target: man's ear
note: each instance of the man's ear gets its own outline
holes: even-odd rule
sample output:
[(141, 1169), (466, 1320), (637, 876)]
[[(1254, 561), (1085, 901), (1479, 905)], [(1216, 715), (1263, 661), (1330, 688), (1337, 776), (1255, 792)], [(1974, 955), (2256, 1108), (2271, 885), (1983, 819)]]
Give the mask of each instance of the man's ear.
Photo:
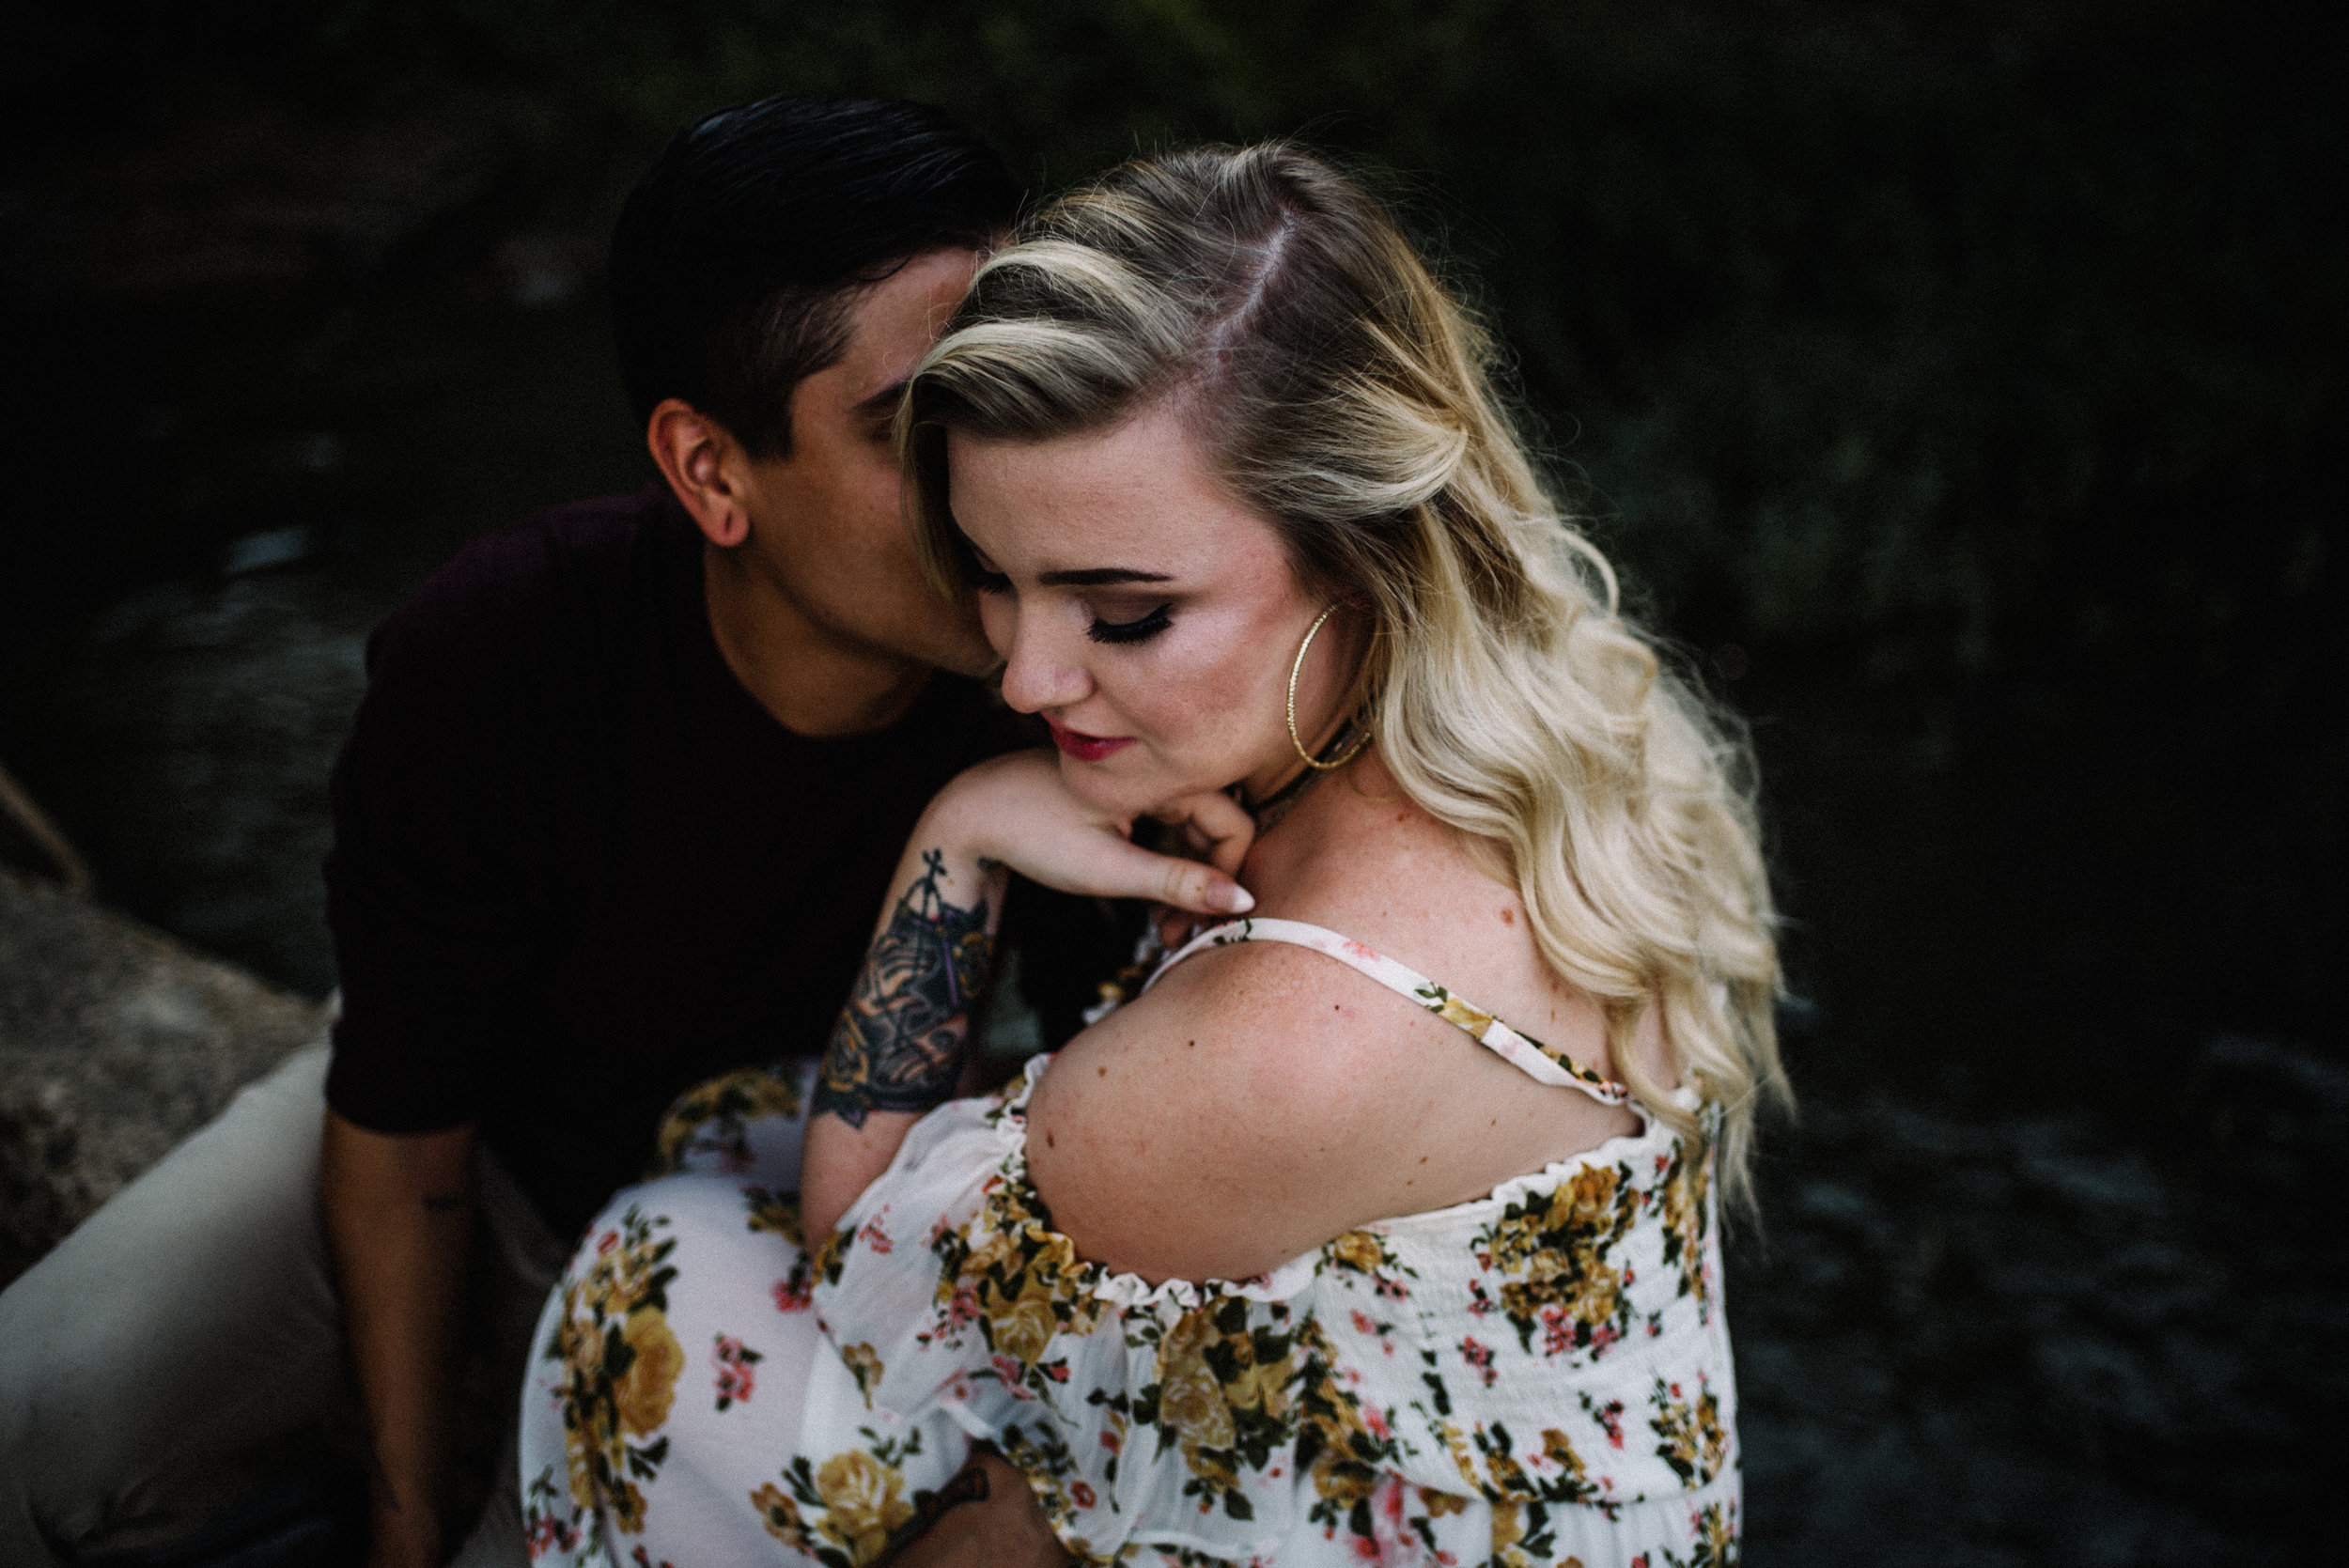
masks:
[(748, 538), (752, 521), (744, 500), (748, 456), (723, 425), (678, 398), (669, 398), (657, 405), (646, 425), (647, 449), (679, 502), (711, 543), (725, 549), (737, 547)]

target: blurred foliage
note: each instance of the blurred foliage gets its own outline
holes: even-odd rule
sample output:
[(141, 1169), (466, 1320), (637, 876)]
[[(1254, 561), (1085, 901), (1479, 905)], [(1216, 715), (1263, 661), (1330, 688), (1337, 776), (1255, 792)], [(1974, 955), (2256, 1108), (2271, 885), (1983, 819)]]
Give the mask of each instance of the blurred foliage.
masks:
[(1168, 140), (1298, 134), (1377, 168), (1498, 319), (1563, 484), (1679, 628), (1696, 636), (1813, 644), (1863, 654), (1876, 675), (1963, 675), (2075, 657), (2223, 678), (2279, 635), (2336, 647), (2343, 330), (2349, 289), (2339, 47), (2287, 11), (2173, 0), (2116, 11), (2086, 4), (1594, 0), (1556, 5), (1388, 0), (1026, 0), (1022, 3), (541, 0), (346, 0), (322, 6), (96, 5), (19, 18), (8, 82), (20, 139), (88, 132), (53, 110), (86, 87), (98, 51), (134, 115), (200, 58), (331, 114), (428, 107), (492, 116), (518, 161), (628, 170), (697, 111), (783, 88), (896, 93), (943, 104), (992, 137), (1040, 192)]
[[(12, 579), (88, 582), (202, 572), (228, 540), (280, 526), (364, 535), (381, 591), (401, 592), (471, 533), (567, 494), (636, 482), (640, 471), (593, 323), (592, 255), (625, 188), (671, 132), (704, 109), (785, 89), (896, 93), (941, 102), (994, 140), (1040, 195), (1135, 150), (1189, 138), (1298, 134), (1369, 169), (1493, 319), (1560, 490), (1615, 555), (1639, 598), (1758, 725), (1785, 897), (1795, 969), (1848, 1051), (1931, 1063), (1978, 1052), (1970, 1007), (1921, 1032), (1916, 998), (1970, 996), (1994, 974), (2002, 1027), (2069, 1030), (2071, 1059), (2193, 1048), (2214, 1027), (2338, 1039), (2333, 973), (2349, 924), (2349, 643), (2339, 521), (2349, 487), (2349, 155), (2342, 43), (2319, 17), (2266, 1), (2155, 0), (2124, 10), (2074, 0), (99, 0), (0, 14), (1, 210), (51, 236), (29, 287), (0, 287), (46, 370), (0, 391), (27, 496), (0, 542), (0, 634)], [(114, 421), (149, 430), (101, 494), (52, 458)], [(581, 280), (560, 309), (515, 303), (533, 246)], [(287, 458), (321, 429), (349, 436), (349, 461), (322, 475)], [(212, 284), (185, 256), (226, 257)]]

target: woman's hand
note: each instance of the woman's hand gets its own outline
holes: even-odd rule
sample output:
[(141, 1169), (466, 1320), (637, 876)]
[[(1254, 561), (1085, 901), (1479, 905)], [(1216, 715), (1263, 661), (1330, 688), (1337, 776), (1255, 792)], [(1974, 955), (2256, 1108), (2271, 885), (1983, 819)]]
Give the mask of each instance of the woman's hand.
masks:
[(1089, 806), (1066, 788), (1052, 753), (1035, 752), (1003, 756), (959, 774), (926, 811), (909, 843), (863, 970), (825, 1051), (802, 1155), (801, 1209), (810, 1240), (828, 1234), (890, 1162), (914, 1121), (954, 1094), (978, 1006), (989, 982), (1007, 869), (1059, 891), (1084, 895), (1153, 899), (1182, 911), (1206, 915), (1243, 914), (1254, 902), (1233, 877), (1253, 839), (1253, 820), (1229, 799), (1212, 792), (1166, 803), (1152, 815), (1183, 828), (1188, 842), (1207, 862), (1158, 854), (1129, 843), (1130, 822)]
[(1186, 840), (1205, 861), (1160, 855), (1129, 842), (1132, 820), (1101, 811), (1068, 791), (1051, 751), (1009, 753), (970, 768), (948, 784), (926, 813), (916, 841), (934, 844), (1010, 868), (1043, 885), (1080, 895), (1148, 899), (1200, 915), (1237, 915), (1252, 908), (1253, 898), (1234, 878), (1254, 837), (1254, 821), (1221, 792), (1210, 791), (1164, 803), (1149, 815), (1184, 829)]

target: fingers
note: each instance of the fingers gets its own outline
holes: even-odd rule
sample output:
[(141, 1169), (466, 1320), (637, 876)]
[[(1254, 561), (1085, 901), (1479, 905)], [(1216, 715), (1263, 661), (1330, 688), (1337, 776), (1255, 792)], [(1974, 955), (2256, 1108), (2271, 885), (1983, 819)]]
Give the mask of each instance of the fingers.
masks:
[(1173, 905), (1193, 913), (1227, 916), (1252, 908), (1253, 898), (1224, 872), (1209, 864), (1150, 851), (1111, 831), (1066, 831), (1026, 843), (1005, 862), (1015, 870), (1046, 886), (1081, 895), (1148, 900)]
[(1153, 813), (1159, 820), (1183, 826), (1192, 845), (1207, 854), (1209, 863), (1227, 876), (1236, 876), (1252, 844), (1256, 830), (1253, 818), (1227, 795), (1216, 790), (1171, 800)]
[(1254, 904), (1253, 896), (1219, 867), (1192, 861), (1161, 856), (1149, 857), (1159, 863), (1162, 883), (1154, 894), (1159, 902), (1194, 913), (1233, 915), (1246, 913)]

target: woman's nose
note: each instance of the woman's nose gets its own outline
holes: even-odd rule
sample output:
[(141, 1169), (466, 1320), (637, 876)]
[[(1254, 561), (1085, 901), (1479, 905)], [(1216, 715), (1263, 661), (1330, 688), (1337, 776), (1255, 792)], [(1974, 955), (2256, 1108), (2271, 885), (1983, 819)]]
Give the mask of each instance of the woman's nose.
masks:
[(1005, 704), (1018, 711), (1032, 712), (1069, 706), (1091, 694), (1091, 680), (1081, 664), (1066, 656), (1066, 650), (1056, 648), (1049, 632), (1035, 626), (1039, 616), (1020, 615), (1015, 628), (1001, 684)]

